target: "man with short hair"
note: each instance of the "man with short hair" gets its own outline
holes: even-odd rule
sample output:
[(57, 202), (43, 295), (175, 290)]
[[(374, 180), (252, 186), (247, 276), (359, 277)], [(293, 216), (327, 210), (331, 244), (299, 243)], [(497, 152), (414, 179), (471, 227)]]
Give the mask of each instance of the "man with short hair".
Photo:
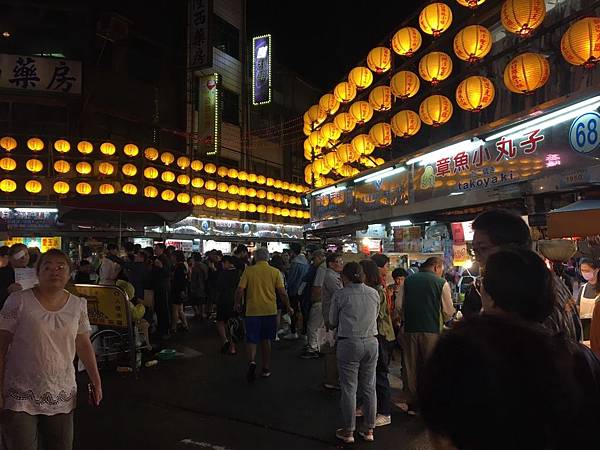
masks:
[(298, 313), (302, 310), (299, 308), (301, 296), (299, 291), (302, 285), (305, 276), (309, 268), (309, 263), (306, 257), (302, 252), (302, 246), (295, 242), (290, 245), (290, 256), (291, 260), (289, 269), (287, 275), (287, 290), (291, 305), (295, 312), (294, 316), (290, 317), (291, 321), (290, 326), (290, 333), (283, 336), (283, 339), (292, 340), (300, 338), (297, 332)]
[(335, 292), (343, 288), (341, 274), (344, 263), (341, 253), (329, 253), (326, 258), (326, 264), (327, 268), (321, 291), (321, 295), (322, 313), (327, 334), (326, 343), (322, 346), (322, 350), (325, 355), (326, 374), (326, 378), (323, 386), (327, 389), (339, 389), (339, 385), (335, 347), (335, 332), (329, 324), (329, 315), (331, 304), (331, 300)]
[(248, 260), (249, 254), (247, 246), (243, 244), (239, 244), (235, 249), (233, 253), (235, 268), (242, 274), (248, 264)]
[(312, 252), (312, 266), (315, 271), (314, 280), (307, 280), (308, 285), (306, 289), (309, 289), (309, 299), (305, 301), (303, 312), (306, 311), (305, 317), (307, 317), (306, 329), (307, 331), (307, 345), (300, 357), (303, 359), (315, 359), (320, 357), (320, 352), (319, 331), (325, 326), (322, 309), (322, 290), (327, 268), (325, 257), (325, 250), (319, 249)]
[(404, 334), (406, 342), (405, 358), (407, 379), (408, 409), (409, 413), (416, 411), (417, 379), (427, 358), (435, 346), (442, 328), (443, 323), (451, 318), (455, 311), (453, 306), (450, 287), (446, 280), (442, 278), (444, 271), (444, 260), (438, 257), (430, 257), (422, 265), (419, 272), (406, 278), (404, 285), (403, 312), (404, 322)]
[[(472, 226), (474, 233), (472, 246), (477, 262), (484, 268), (488, 258), (493, 254), (504, 248), (515, 248), (531, 249), (532, 241), (529, 227), (520, 216), (507, 210), (493, 209), (482, 213), (473, 221)], [(556, 297), (556, 303), (552, 313), (542, 324), (554, 334), (562, 333), (567, 338), (578, 341), (580, 336), (581, 324), (576, 306), (573, 301), (572, 296), (565, 284), (556, 274), (552, 271)], [(479, 313), (481, 309), (480, 281), (474, 283), (467, 293), (461, 310), (466, 318)]]
[(260, 342), (262, 359), (262, 377), (269, 377), (271, 373), (270, 364), (271, 360), (271, 341), (275, 339), (277, 327), (276, 319), (277, 315), (276, 299), (278, 294), (289, 314), (293, 314), (285, 288), (281, 272), (268, 264), (269, 254), (267, 248), (261, 247), (254, 252), (255, 264), (246, 268), (241, 278), (235, 296), (235, 309), (241, 313), (241, 302), (245, 295), (246, 302), (246, 316), (245, 320), (249, 365), (247, 373), (247, 381), (252, 383), (255, 379), (257, 346)]

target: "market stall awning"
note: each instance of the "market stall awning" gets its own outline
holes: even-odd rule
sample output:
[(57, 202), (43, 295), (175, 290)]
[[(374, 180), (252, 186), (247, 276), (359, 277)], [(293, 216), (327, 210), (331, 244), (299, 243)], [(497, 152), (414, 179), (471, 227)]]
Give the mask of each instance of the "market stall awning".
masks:
[(548, 215), (547, 225), (549, 238), (580, 237), (584, 237), (600, 235), (600, 200), (581, 200), (558, 209), (551, 211)]
[(81, 225), (90, 225), (100, 227), (117, 227), (121, 228), (132, 227), (152, 226), (175, 223), (192, 214), (192, 206), (188, 204), (183, 204), (176, 202), (169, 202), (158, 199), (144, 198), (119, 193), (114, 195), (96, 195), (81, 197), (68, 198), (61, 201), (58, 206), (58, 218), (59, 222)]

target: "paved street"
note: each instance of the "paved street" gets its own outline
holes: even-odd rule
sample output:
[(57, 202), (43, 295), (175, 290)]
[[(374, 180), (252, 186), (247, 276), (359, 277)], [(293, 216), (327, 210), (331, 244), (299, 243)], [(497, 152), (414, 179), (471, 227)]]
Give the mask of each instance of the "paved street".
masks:
[[(171, 346), (184, 354), (180, 359), (160, 363), (158, 367), (143, 369), (139, 380), (134, 380), (132, 375), (105, 371), (103, 375), (105, 400), (98, 410), (87, 405), (85, 395), (80, 396), (76, 419), (75, 448), (83, 450), (140, 448), (165, 450), (202, 448), (224, 450), (267, 449), (322, 449), (340, 447), (332, 435), (339, 424), (338, 393), (325, 391), (321, 387), (324, 365), (324, 360), (302, 360), (298, 358), (300, 342), (277, 342), (275, 346), (272, 378), (259, 379), (251, 386), (245, 380), (246, 361), (241, 354), (234, 357), (224, 356), (219, 353), (214, 324), (194, 325), (191, 332), (172, 341)], [(422, 424), (398, 411), (393, 416), (393, 425), (376, 430), (376, 443), (368, 444), (357, 441), (356, 448), (419, 450), (429, 448)], [(86, 392), (81, 384), (79, 392)]]

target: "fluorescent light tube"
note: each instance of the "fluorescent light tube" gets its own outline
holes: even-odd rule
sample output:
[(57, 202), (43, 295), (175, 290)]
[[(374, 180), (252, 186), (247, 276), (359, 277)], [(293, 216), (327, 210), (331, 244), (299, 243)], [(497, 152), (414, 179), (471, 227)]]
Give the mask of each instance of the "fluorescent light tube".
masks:
[(412, 225), (412, 222), (409, 220), (403, 220), (399, 221), (391, 222), (390, 225), (394, 227), (399, 226), (408, 226)]
[(437, 161), (440, 157), (447, 156), (454, 156), (455, 153), (462, 151), (470, 151), (479, 147), (482, 142), (477, 138), (465, 140), (417, 157), (411, 159), (406, 162), (407, 166), (418, 162), (422, 165), (428, 164)]
[(382, 174), (378, 173), (374, 174), (364, 179), (364, 183), (369, 183), (374, 181), (376, 180), (380, 180), (405, 171), (407, 169), (404, 167), (398, 167), (394, 169), (386, 172)]
[(366, 175), (360, 177), (355, 179), (354, 182), (357, 183), (373, 177), (381, 177), (382, 173), (383, 174), (391, 171), (395, 169), (392, 167), (388, 167), (386, 168), (381, 170), (377, 172)]

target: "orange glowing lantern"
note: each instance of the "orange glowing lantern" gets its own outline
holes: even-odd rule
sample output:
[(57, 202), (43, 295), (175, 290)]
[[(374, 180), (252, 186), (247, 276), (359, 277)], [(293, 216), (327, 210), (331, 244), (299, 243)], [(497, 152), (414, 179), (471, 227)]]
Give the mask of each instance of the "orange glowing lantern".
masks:
[(375, 148), (375, 144), (367, 134), (359, 134), (352, 139), (351, 144), (356, 152), (360, 155), (368, 155), (372, 153)]
[(501, 21), (506, 30), (517, 35), (524, 37), (529, 35), (542, 24), (545, 17), (546, 11), (545, 0), (505, 0), (502, 6), (501, 13)]
[(86, 141), (80, 141), (77, 145), (77, 150), (82, 154), (86, 155), (91, 154), (93, 150), (93, 146), (90, 142)]
[(44, 146), (44, 142), (41, 139), (37, 138), (30, 138), (27, 142), (27, 147), (32, 151), (37, 152), (43, 150)]
[(422, 38), (420, 32), (416, 28), (410, 27), (405, 27), (396, 32), (392, 39), (392, 47), (395, 53), (401, 56), (410, 57), (422, 46)]
[(78, 194), (83, 195), (89, 195), (92, 191), (92, 187), (89, 183), (85, 182), (81, 182), (76, 185), (75, 189)]
[(453, 109), (452, 102), (446, 97), (442, 95), (433, 95), (426, 98), (421, 104), (419, 110), (419, 115), (422, 121), (428, 125), (436, 127), (441, 125), (449, 121), (453, 113)]
[(37, 180), (30, 180), (26, 182), (25, 187), (26, 191), (33, 194), (36, 194), (42, 191), (42, 184)]
[(123, 151), (125, 155), (131, 158), (138, 156), (139, 152), (139, 149), (137, 145), (129, 143), (124, 146)]
[(419, 62), (419, 74), (425, 81), (429, 81), (433, 85), (435, 85), (449, 77), (452, 72), (453, 64), (450, 56), (443, 52), (432, 52), (425, 55)]
[(372, 119), (373, 113), (373, 109), (370, 103), (365, 101), (357, 101), (350, 106), (349, 112), (352, 117), (357, 124), (362, 125)]
[(369, 132), (369, 136), (376, 147), (385, 147), (389, 146), (392, 142), (392, 132), (390, 124), (383, 122), (376, 124), (371, 128)]
[(17, 142), (14, 138), (9, 136), (5, 136), (0, 139), (0, 147), (1, 147), (8, 152), (9, 152), (16, 148), (17, 146)]
[(390, 123), (392, 130), (396, 136), (403, 138), (408, 138), (415, 135), (421, 129), (421, 121), (418, 114), (410, 110), (401, 110), (393, 116)]
[(371, 91), (369, 95), (369, 103), (375, 111), (388, 111), (391, 107), (391, 103), (392, 95), (391, 88), (387, 86), (378, 86)]
[(357, 88), (355, 84), (348, 82), (342, 82), (337, 84), (334, 90), (334, 95), (337, 101), (341, 103), (347, 103), (353, 100), (356, 96), (357, 92)]
[(386, 47), (376, 47), (369, 52), (367, 58), (367, 64), (370, 70), (378, 74), (386, 72), (391, 68), (392, 59), (390, 49)]
[(470, 25), (458, 32), (454, 39), (453, 46), (456, 55), (459, 59), (472, 63), (476, 63), (486, 56), (491, 51), (492, 45), (492, 35), (488, 29), (480, 25)]
[(164, 190), (161, 194), (161, 198), (165, 201), (172, 201), (175, 199), (176, 195), (172, 190)]
[(55, 150), (60, 153), (66, 153), (70, 151), (70, 143), (67, 141), (62, 139), (60, 140), (55, 141), (54, 146)]
[(134, 164), (128, 163), (122, 166), (121, 170), (124, 175), (128, 177), (132, 177), (136, 175), (138, 171), (136, 166)]
[(138, 189), (134, 184), (128, 183), (129, 184), (125, 184), (122, 188), (122, 192), (127, 195), (136, 195), (138, 191)]
[(390, 82), (391, 91), (394, 96), (404, 100), (412, 97), (418, 93), (420, 86), (420, 82), (418, 77), (415, 73), (408, 71), (400, 71), (393, 76)]
[(349, 133), (354, 129), (356, 125), (356, 121), (350, 113), (345, 112), (337, 114), (334, 120), (335, 125), (340, 129), (342, 133)]
[(333, 94), (324, 94), (320, 99), (319, 104), (320, 108), (328, 114), (331, 115), (335, 114), (339, 108), (340, 104)]
[(144, 196), (150, 198), (156, 198), (158, 195), (158, 191), (156, 187), (152, 186), (146, 186), (144, 189)]
[(372, 84), (373, 80), (373, 75), (370, 69), (366, 67), (360, 66), (352, 69), (349, 74), (348, 78), (348, 82), (354, 84), (358, 90), (366, 89)]
[(116, 151), (116, 149), (115, 145), (109, 142), (104, 142), (106, 143), (101, 144), (100, 149), (101, 153), (105, 155), (110, 156), (114, 155)]
[(431, 3), (422, 10), (419, 16), (419, 25), (422, 31), (433, 36), (435, 38), (448, 29), (452, 22), (452, 12), (449, 6), (443, 3)]
[(169, 152), (163, 152), (160, 158), (163, 163), (164, 164), (168, 166), (169, 165), (174, 162), (175, 158), (173, 154)]
[(145, 158), (151, 161), (155, 161), (159, 158), (159, 154), (158, 150), (152, 147), (149, 147), (145, 149), (144, 154)]
[(534, 53), (524, 53), (519, 55), (509, 62), (504, 71), (504, 82), (506, 86), (511, 92), (523, 94), (530, 94), (541, 87), (547, 82), (550, 73), (550, 69), (548, 61), (543, 55)]
[(480, 76), (471, 76), (461, 82), (456, 90), (456, 101), (459, 107), (465, 110), (473, 112), (477, 112), (489, 106), (493, 100), (495, 95), (495, 91), (493, 83), (488, 78)]
[(44, 165), (43, 164), (40, 160), (35, 159), (31, 159), (26, 162), (26, 169), (33, 173), (37, 173), (43, 170)]
[(583, 66), (587, 68), (591, 68), (595, 66), (600, 59), (600, 18), (596, 17), (588, 17), (577, 21), (570, 26), (561, 38), (561, 52), (565, 60), (569, 63), (576, 66)]

